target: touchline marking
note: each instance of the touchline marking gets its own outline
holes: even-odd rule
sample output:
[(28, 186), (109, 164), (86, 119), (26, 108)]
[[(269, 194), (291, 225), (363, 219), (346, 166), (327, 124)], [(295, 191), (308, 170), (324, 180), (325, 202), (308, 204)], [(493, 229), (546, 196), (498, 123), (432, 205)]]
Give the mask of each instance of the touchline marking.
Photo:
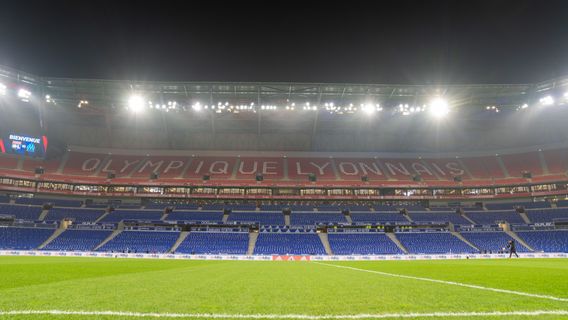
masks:
[(373, 314), (335, 315), (316, 315), (294, 314), (219, 314), (197, 313), (193, 314), (189, 313), (148, 313), (136, 312), (114, 311), (77, 311), (55, 310), (22, 310), (0, 311), (0, 316), (35, 315), (66, 315), (89, 316), (108, 316), (127, 317), (150, 318), (205, 318), (228, 319), (301, 319), (314, 320), (337, 319), (381, 319), (404, 318), (427, 318), (450, 317), (486, 317), (523, 316), (562, 315), (568, 315), (568, 310), (546, 310), (524, 311), (509, 311), (475, 312), (444, 312), (422, 313), (395, 313)]
[(364, 269), (346, 266), (324, 263), (320, 262), (312, 261), (312, 263), (328, 266), (347, 269), (363, 272), (372, 273), (392, 277), (424, 281), (457, 286), (502, 293), (512, 294), (522, 296), (551, 300), (564, 302), (568, 302), (568, 298), (564, 298), (547, 295), (535, 294), (517, 291), (482, 286), (450, 281), (441, 280), (429, 278), (411, 276)]

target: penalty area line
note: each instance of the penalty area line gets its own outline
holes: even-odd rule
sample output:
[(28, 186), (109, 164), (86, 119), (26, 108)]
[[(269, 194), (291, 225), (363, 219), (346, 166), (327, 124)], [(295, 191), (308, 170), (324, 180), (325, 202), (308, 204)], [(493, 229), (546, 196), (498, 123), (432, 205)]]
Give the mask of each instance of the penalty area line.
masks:
[(411, 276), (385, 272), (352, 267), (327, 263), (312, 261), (312, 263), (327, 266), (339, 268), (347, 269), (355, 271), (377, 274), (385, 276), (429, 282), (450, 285), (482, 290), (528, 297), (551, 300), (556, 301), (564, 302), (568, 302), (568, 298), (565, 298), (547, 295), (536, 294), (504, 289), (495, 288), (476, 285), (452, 281), (448, 281), (422, 277)]
[(464, 317), (496, 317), (525, 316), (568, 315), (568, 310), (545, 310), (523, 311), (502, 311), (480, 312), (443, 312), (421, 313), (395, 313), (373, 314), (333, 315), (316, 315), (294, 314), (229, 314), (197, 313), (193, 314), (189, 313), (149, 313), (117, 311), (77, 311), (55, 310), (20, 310), (4, 311), (0, 310), (0, 316), (34, 315), (93, 316), (97, 316), (151, 318), (198, 318), (221, 319), (296, 319), (315, 320), (338, 319), (376, 319), (415, 318)]

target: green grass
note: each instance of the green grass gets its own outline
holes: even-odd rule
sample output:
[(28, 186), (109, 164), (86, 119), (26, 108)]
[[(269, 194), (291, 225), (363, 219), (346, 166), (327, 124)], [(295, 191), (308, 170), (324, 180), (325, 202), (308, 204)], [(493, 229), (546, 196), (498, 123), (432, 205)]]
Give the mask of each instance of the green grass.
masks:
[[(66, 310), (99, 311), (103, 310), (169, 313), (280, 314), (336, 315), (429, 312), (505, 311), (521, 310), (568, 310), (568, 302), (547, 300), (449, 285), (397, 278), (306, 262), (213, 261), (161, 260), (46, 257), (0, 257), (0, 310)], [(371, 262), (332, 262), (336, 264), (364, 269), (444, 280), (564, 298), (568, 298), (568, 260), (556, 259), (516, 260), (383, 261)], [(134, 319), (126, 317), (27, 315), (0, 317), (4, 319)], [(568, 316), (541, 316), (537, 319), (568, 319)], [(501, 317), (500, 319), (531, 319), (535, 317)]]

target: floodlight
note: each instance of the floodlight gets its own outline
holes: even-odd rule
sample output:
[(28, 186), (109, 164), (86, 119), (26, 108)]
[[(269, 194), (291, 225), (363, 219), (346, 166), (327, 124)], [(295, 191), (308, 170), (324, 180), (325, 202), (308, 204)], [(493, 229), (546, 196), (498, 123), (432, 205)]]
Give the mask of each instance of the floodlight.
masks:
[(4, 96), (5, 95), (6, 95), (7, 90), (7, 86), (4, 84), (0, 83), (0, 95)]
[(548, 95), (549, 96), (542, 97), (539, 101), (542, 106), (549, 106), (554, 104), (554, 98), (552, 96)]
[(432, 116), (436, 118), (442, 118), (446, 116), (449, 112), (450, 111), (448, 103), (446, 100), (440, 97), (437, 97), (432, 100), (429, 105), (429, 110)]
[(128, 107), (131, 111), (136, 113), (140, 112), (144, 110), (145, 103), (144, 98), (138, 95), (131, 95), (129, 99), (128, 100)]
[(23, 88), (20, 88), (18, 91), (17, 95), (21, 100), (26, 102), (29, 101), (29, 100), (31, 96), (31, 92)]
[(195, 111), (200, 111), (202, 110), (202, 106), (201, 106), (200, 102), (196, 102), (196, 103), (192, 105), (192, 109)]

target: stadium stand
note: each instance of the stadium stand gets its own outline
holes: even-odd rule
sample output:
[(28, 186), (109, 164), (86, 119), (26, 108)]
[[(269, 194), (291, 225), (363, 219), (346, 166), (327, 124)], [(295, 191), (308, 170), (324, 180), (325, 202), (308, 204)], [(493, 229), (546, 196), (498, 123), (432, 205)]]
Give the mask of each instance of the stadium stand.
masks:
[(223, 212), (213, 212), (191, 211), (173, 211), (168, 215), (166, 220), (171, 221), (206, 221), (213, 222), (217, 223), (222, 221), (223, 216)]
[(383, 222), (381, 223), (392, 222), (408, 222), (404, 215), (397, 213), (366, 213), (354, 212), (350, 213), (353, 223), (376, 223)]
[(568, 231), (564, 230), (564, 231), (557, 230), (559, 231), (517, 231), (516, 233), (530, 246), (534, 249), (538, 251), (549, 252), (568, 252)]
[(319, 213), (313, 212), (315, 213), (291, 213), (291, 224), (296, 226), (321, 224), (340, 223), (346, 224), (347, 221), (342, 213)]
[(43, 250), (72, 251), (91, 251), (111, 234), (113, 231), (99, 230), (77, 230), (70, 229), (66, 230), (56, 238), (43, 248)]
[(491, 211), (473, 212), (469, 212), (465, 215), (473, 220), (478, 224), (482, 224), (487, 225), (496, 224), (499, 222), (505, 221), (512, 224), (524, 224), (524, 221), (520, 215), (516, 211), (512, 210), (505, 211)]
[(390, 254), (401, 254), (403, 253), (385, 234), (381, 233), (370, 232), (368, 233), (328, 233), (329, 244), (334, 255), (367, 255)]
[(72, 209), (70, 208), (53, 208), (49, 210), (45, 220), (50, 221), (58, 221), (67, 218), (74, 220), (76, 223), (89, 222), (95, 222), (104, 212), (104, 210), (89, 209), (77, 208)]
[(258, 237), (255, 248), (254, 254), (261, 255), (268, 255), (275, 254), (280, 255), (289, 254), (306, 255), (304, 254), (317, 255), (325, 255), (326, 253), (322, 243), (317, 234), (311, 233), (277, 233), (261, 232)]
[(564, 220), (568, 221), (568, 209), (562, 208), (557, 209), (535, 209), (527, 210), (526, 213), (531, 222), (536, 223), (541, 223), (552, 222), (555, 220)]
[(35, 249), (48, 239), (54, 232), (54, 229), (34, 228), (6, 227), (0, 226), (0, 249), (7, 250), (31, 250)]
[(468, 220), (464, 218), (459, 214), (452, 212), (436, 212), (418, 213), (409, 213), (410, 218), (415, 222), (450, 222), (456, 224), (472, 224)]
[(247, 253), (249, 238), (248, 233), (222, 232), (190, 232), (189, 236), (180, 244), (175, 253), (198, 254), (239, 254), (243, 255)]
[(410, 232), (408, 233), (397, 233), (396, 235), (399, 240), (410, 253), (422, 254), (451, 253), (471, 253), (477, 251), (448, 232), (426, 232), (422, 233)]
[(40, 215), (42, 211), (42, 208), (38, 206), (16, 205), (0, 204), (0, 214), (6, 215), (13, 216), (17, 219), (29, 220), (30, 221), (38, 220)]
[(152, 221), (156, 221), (161, 219), (163, 213), (160, 211), (153, 211), (131, 210), (123, 210), (119, 209), (113, 211), (102, 219), (101, 222), (109, 222), (116, 223), (125, 220), (139, 220)]
[(239, 222), (243, 223), (248, 222), (255, 222), (261, 225), (284, 225), (284, 216), (282, 213), (268, 212), (261, 213), (243, 212), (233, 212), (229, 215), (228, 222)]
[[(488, 251), (495, 253), (501, 251), (505, 251), (504, 249), (511, 238), (510, 236), (503, 232), (461, 232), (462, 236), (475, 246), (482, 252)], [(520, 243), (518, 243), (516, 247), (518, 252), (527, 252), (530, 251)]]
[(101, 247), (96, 251), (111, 252), (120, 252), (143, 253), (166, 253), (174, 244), (179, 236), (179, 232), (163, 231), (123, 231), (114, 238)]

